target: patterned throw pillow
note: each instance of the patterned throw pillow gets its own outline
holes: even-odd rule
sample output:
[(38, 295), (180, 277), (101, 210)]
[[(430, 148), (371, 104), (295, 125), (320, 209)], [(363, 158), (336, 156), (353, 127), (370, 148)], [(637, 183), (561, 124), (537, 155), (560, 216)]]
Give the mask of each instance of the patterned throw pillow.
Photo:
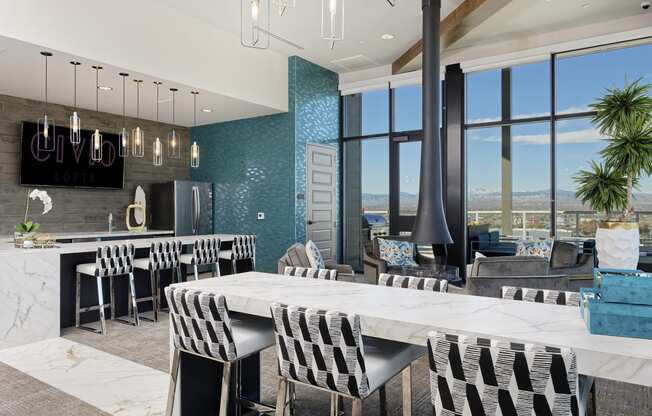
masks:
[(410, 267), (414, 267), (418, 266), (414, 259), (414, 244), (409, 242), (403, 241), (387, 240), (380, 238), (378, 238), (380, 257), (382, 260), (386, 261), (388, 266)]
[(519, 240), (517, 244), (516, 256), (534, 256), (543, 257), (548, 259), (550, 258), (553, 244), (553, 239), (546, 239), (544, 240), (538, 240), (534, 241), (526, 240)]
[(323, 258), (319, 250), (315, 244), (315, 243), (311, 240), (306, 243), (305, 249), (306, 247), (306, 253), (311, 266), (311, 268), (318, 269), (325, 269), (325, 263)]

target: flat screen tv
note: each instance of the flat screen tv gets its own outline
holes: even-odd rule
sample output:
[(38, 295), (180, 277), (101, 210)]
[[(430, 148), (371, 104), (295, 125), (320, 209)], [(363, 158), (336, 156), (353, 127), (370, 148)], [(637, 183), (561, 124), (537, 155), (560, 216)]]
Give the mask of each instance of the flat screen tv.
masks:
[(56, 139), (52, 150), (43, 150), (38, 147), (38, 127), (36, 123), (24, 121), (22, 125), (20, 184), (27, 186), (82, 187), (91, 188), (122, 189), (124, 178), (124, 158), (118, 155), (119, 135), (102, 132), (102, 160), (97, 162), (92, 160), (90, 150), (92, 130), (81, 130), (81, 144), (73, 145), (70, 141), (70, 130), (66, 127), (56, 126)]

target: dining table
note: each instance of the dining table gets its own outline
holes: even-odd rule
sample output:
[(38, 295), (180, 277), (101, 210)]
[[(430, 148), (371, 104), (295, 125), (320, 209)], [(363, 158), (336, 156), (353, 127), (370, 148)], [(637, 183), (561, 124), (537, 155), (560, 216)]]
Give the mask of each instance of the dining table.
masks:
[[(279, 275), (256, 271), (181, 283), (172, 286), (225, 296), (230, 311), (270, 318), (270, 305), (275, 302), (334, 311), (360, 316), (362, 335), (425, 346), (430, 332), (439, 331), (523, 343), (534, 343), (573, 349), (576, 355), (579, 374), (600, 378), (652, 387), (652, 340), (595, 335), (589, 333), (578, 307), (564, 306), (467, 295), (398, 288), (351, 282), (323, 280)], [(221, 364), (195, 355), (182, 353), (179, 382), (180, 398), (177, 402), (176, 414), (185, 416), (217, 414), (221, 377)], [(243, 363), (243, 392), (252, 400), (259, 399), (260, 374), (259, 359)]]

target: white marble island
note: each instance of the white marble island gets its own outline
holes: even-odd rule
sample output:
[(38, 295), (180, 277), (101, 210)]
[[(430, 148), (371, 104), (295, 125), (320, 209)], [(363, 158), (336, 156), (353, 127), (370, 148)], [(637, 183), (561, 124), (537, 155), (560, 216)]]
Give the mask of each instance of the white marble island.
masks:
[[(13, 244), (6, 241), (0, 242), (0, 349), (21, 345), (59, 336), (61, 325), (61, 304), (62, 260), (68, 255), (92, 256), (99, 246), (131, 243), (138, 249), (146, 249), (154, 242), (168, 239), (173, 237), (153, 238), (137, 238), (134, 234), (134, 238), (106, 241), (95, 241), (75, 243), (58, 243), (56, 247), (47, 249), (16, 249)], [(175, 237), (190, 246), (197, 238), (206, 238), (212, 236), (187, 236), (185, 237)], [(232, 235), (214, 235), (224, 241), (232, 241)]]

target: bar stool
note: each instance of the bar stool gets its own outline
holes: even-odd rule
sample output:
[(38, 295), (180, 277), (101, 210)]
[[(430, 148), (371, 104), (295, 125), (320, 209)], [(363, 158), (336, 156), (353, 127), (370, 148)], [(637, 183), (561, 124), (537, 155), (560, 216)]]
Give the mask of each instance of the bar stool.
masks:
[(199, 239), (194, 242), (192, 254), (182, 254), (180, 257), (180, 263), (187, 266), (192, 266), (193, 268), (195, 280), (199, 280), (198, 271), (198, 266), (207, 265), (213, 265), (213, 277), (215, 277), (215, 273), (217, 273), (217, 277), (220, 277), (219, 259), (220, 249), (219, 251), (220, 241), (218, 238), (208, 238), (206, 239)]
[(400, 288), (404, 288), (446, 293), (448, 290), (448, 281), (444, 279), (431, 278), (427, 278), (408, 276), (394, 275), (383, 273), (379, 275), (378, 284), (380, 286), (384, 286)]
[[(161, 309), (160, 301), (161, 297), (160, 278), (160, 272), (163, 270), (172, 270), (172, 281), (180, 282), (181, 277), (180, 264), (180, 259), (182, 248), (182, 242), (178, 240), (170, 240), (166, 241), (152, 243), (150, 247), (149, 258), (134, 259), (134, 268), (146, 271), (149, 271), (150, 276), (151, 296), (136, 299), (137, 303), (148, 301), (152, 301), (154, 322), (158, 322), (158, 313)], [(143, 315), (143, 319), (147, 319)]]
[(252, 268), (255, 272), (255, 253), (256, 235), (236, 235), (233, 239), (232, 248), (229, 250), (221, 250), (219, 254), (219, 259), (230, 260), (232, 265), (232, 273), (236, 274), (236, 262), (249, 259), (252, 261)]
[(580, 307), (580, 295), (578, 292), (550, 290), (526, 288), (507, 286), (503, 286), (501, 289), (501, 299), (520, 300), (530, 302), (550, 304)]
[(575, 353), (570, 349), (553, 347), (537, 344), (522, 344), (512, 340), (501, 341), (436, 332), (430, 332), (428, 342), (430, 368), (431, 400), (434, 416), (489, 414), (515, 415), (520, 414), (584, 416), (586, 409), (587, 395), (579, 392), (585, 390), (582, 377), (578, 377)]
[(289, 266), (285, 268), (284, 273), (285, 276), (292, 276), (309, 278), (327, 280), (337, 280), (337, 271), (333, 270), (297, 267), (291, 267)]
[(362, 416), (362, 402), (377, 390), (380, 394), (381, 406), (381, 413), (386, 414), (385, 384), (397, 374), (403, 372), (403, 415), (411, 414), (411, 373), (405, 370), (409, 369), (410, 363), (421, 354), (422, 348), (415, 349), (412, 345), (361, 336), (360, 317), (354, 314), (349, 315), (333, 311), (319, 310), (296, 306), (273, 303), (271, 307), (277, 350), (279, 377), (280, 375), (276, 409), (276, 416), (284, 416), (287, 404), (288, 386), (297, 383), (331, 392), (331, 416), (339, 414), (338, 397), (343, 396), (353, 399), (353, 416)]
[[(135, 294), (133, 266), (135, 251), (133, 244), (127, 245), (98, 247), (96, 254), (96, 262), (76, 265), (76, 292), (75, 327), (88, 330), (106, 335), (105, 313), (104, 308), (108, 306), (111, 310), (111, 320), (115, 320), (115, 303), (114, 276), (128, 275), (129, 283), (128, 287), (129, 303), (134, 311), (134, 322), (126, 321), (120, 321), (138, 326), (140, 324)], [(80, 304), (81, 298), (81, 279), (83, 277), (95, 277), (97, 285), (98, 305), (94, 306), (81, 308)], [(100, 330), (80, 325), (80, 317), (81, 313), (89, 312), (99, 310), (100, 320)], [(110, 286), (110, 303), (105, 305), (104, 300), (102, 282), (102, 277), (108, 277)], [(129, 312), (128, 320), (131, 314)]]
[(174, 347), (171, 369), (171, 376), (166, 411), (166, 416), (171, 416), (173, 412), (177, 380), (179, 371), (180, 351), (223, 363), (222, 381), (219, 410), (219, 416), (226, 416), (228, 408), (231, 372), (235, 371), (236, 402), (237, 414), (241, 414), (242, 406), (268, 411), (273, 409), (266, 406), (251, 402), (240, 397), (241, 389), (241, 360), (274, 345), (273, 325), (272, 320), (243, 314), (229, 312), (224, 296), (196, 290), (166, 287), (165, 292), (170, 309), (170, 317)]

